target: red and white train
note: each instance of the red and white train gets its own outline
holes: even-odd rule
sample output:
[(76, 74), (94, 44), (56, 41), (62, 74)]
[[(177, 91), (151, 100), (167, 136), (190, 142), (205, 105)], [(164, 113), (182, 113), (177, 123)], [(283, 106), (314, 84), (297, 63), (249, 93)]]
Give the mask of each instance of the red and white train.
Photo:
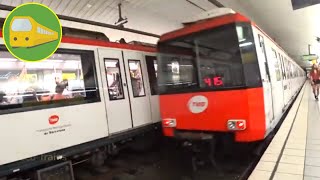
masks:
[(153, 131), (160, 125), (160, 118), (158, 97), (156, 89), (156, 48), (138, 43), (118, 43), (105, 40), (97, 40), (97, 34), (90, 35), (91, 32), (81, 32), (82, 36), (88, 38), (71, 37), (78, 35), (72, 31), (71, 36), (63, 36), (61, 44), (57, 51), (48, 59), (40, 62), (30, 63), (23, 62), (13, 57), (4, 46), (4, 42), (0, 33), (0, 142), (0, 177), (27, 170), (56, 160), (60, 160), (94, 151), (101, 147), (105, 150), (113, 150), (116, 144), (125, 140), (132, 139), (138, 135)]
[(158, 44), (158, 74), (160, 101), (160, 108), (164, 136), (188, 139), (195, 139), (208, 138), (218, 134), (221, 138), (231, 133), (232, 139), (237, 142), (252, 142), (262, 140), (272, 131), (279, 122), (284, 113), (305, 82), (306, 74), (302, 68), (275, 42), (253, 22), (239, 13), (230, 13), (216, 17), (206, 18), (189, 24), (182, 28), (162, 35)]

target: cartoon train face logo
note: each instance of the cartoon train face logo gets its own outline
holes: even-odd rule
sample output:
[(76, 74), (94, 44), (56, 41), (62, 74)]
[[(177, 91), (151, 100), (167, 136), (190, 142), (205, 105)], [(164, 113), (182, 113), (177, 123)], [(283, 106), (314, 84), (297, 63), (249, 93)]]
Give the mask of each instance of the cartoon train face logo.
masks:
[(62, 27), (59, 19), (57, 15), (48, 7), (42, 4), (38, 3), (26, 3), (16, 7), (16, 8), (12, 10), (6, 18), (2, 29), (4, 42), (9, 52), (16, 58), (23, 61), (31, 62), (35, 62), (44, 60), (49, 58), (58, 48), (60, 44), (62, 37)]
[(40, 45), (51, 42), (52, 41), (58, 40), (59, 37), (57, 32), (36, 22), (32, 17), (28, 16), (16, 16), (12, 18), (10, 25), (10, 44), (13, 48), (22, 47), (32, 47)]

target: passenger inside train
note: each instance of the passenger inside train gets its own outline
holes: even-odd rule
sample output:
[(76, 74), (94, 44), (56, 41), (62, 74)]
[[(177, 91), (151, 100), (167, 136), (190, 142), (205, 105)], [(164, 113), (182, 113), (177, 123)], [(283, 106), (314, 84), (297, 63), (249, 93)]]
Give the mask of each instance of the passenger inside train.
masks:
[[(52, 58), (49, 60), (45, 60), (39, 63), (28, 63), (22, 62), (14, 58), (7, 52), (1, 52), (0, 58), (3, 64), (0, 68), (0, 88), (1, 94), (0, 101), (1, 105), (21, 105), (27, 103), (31, 103), (47, 101), (53, 101), (73, 98), (76, 96), (78, 97), (83, 95), (84, 87), (83, 76), (80, 57), (67, 55), (68, 54), (56, 54), (56, 58)], [(74, 88), (78, 91), (73, 92)]]

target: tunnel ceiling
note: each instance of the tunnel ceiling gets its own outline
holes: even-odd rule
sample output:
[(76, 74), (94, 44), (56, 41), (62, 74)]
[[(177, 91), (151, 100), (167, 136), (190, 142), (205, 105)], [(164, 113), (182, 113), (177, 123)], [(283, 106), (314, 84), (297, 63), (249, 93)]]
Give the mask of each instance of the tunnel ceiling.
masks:
[(308, 50), (308, 45), (311, 44), (311, 54), (320, 54), (320, 49), (319, 44), (316, 40), (316, 37), (320, 37), (320, 23), (319, 19), (320, 15), (320, 5), (318, 4), (295, 10), (293, 10), (291, 0), (247, 0), (243, 1), (233, 0), (218, 0), (224, 5), (240, 12), (250, 17), (268, 34), (273, 38), (303, 67), (310, 67), (309, 62), (302, 61), (301, 56), (309, 53)]
[[(180, 27), (183, 21), (206, 11), (217, 8), (212, 2), (217, 0), (2, 0), (0, 4), (15, 6), (28, 2), (36, 2), (44, 4), (50, 7), (58, 14), (111, 24), (113, 24), (119, 19), (118, 12), (118, 3), (121, 2), (123, 10), (123, 17), (127, 17), (129, 22), (124, 26), (126, 27), (158, 34), (162, 34)], [(320, 16), (320, 5), (315, 5), (300, 9), (293, 10), (291, 0), (247, 0), (243, 1), (235, 0), (218, 0), (223, 5), (231, 8), (249, 17), (253, 20), (277, 42), (303, 67), (309, 67), (310, 63), (301, 61), (301, 55), (308, 54), (308, 44), (312, 45), (311, 49), (311, 53), (320, 54), (320, 49), (319, 44), (316, 40), (316, 37), (320, 37), (320, 21), (316, 18)]]
[[(181, 26), (181, 22), (186, 18), (193, 16), (210, 9), (218, 8), (206, 0), (1, 0), (0, 4), (12, 6), (17, 6), (23, 3), (32, 2), (42, 3), (48, 6), (56, 12), (56, 14), (68, 16), (105, 23), (110, 24), (114, 24), (119, 20), (118, 5), (121, 1), (122, 7), (122, 16), (128, 18), (128, 22), (124, 27), (142, 30), (146, 30), (147, 29), (153, 33), (161, 34), (177, 28)], [(159, 28), (160, 23), (169, 27), (167, 28)], [(160, 19), (164, 21), (156, 21), (155, 18)], [(154, 27), (153, 29), (149, 27)]]

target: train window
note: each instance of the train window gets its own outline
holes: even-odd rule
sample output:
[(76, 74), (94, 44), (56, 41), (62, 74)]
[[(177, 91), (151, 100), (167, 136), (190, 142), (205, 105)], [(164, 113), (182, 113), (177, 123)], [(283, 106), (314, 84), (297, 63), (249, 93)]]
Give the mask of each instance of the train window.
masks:
[(272, 48), (270, 49), (272, 49), (274, 58), (277, 58), (277, 54), (275, 50)]
[(120, 69), (119, 64), (119, 60), (117, 59), (104, 59), (105, 67), (106, 71), (106, 75), (108, 88), (109, 99), (111, 100), (115, 100), (124, 99), (124, 93), (123, 89)]
[(279, 55), (280, 65), (281, 66), (282, 76), (284, 80), (287, 79), (285, 72), (284, 58), (283, 57), (280, 53)]
[[(245, 85), (245, 82), (242, 61), (249, 61), (244, 63), (250, 64), (252, 59), (248, 58), (242, 59), (241, 56), (241, 52), (242, 52), (244, 56), (252, 56), (251, 46), (253, 47), (251, 39), (247, 37), (248, 29), (238, 25), (238, 33), (241, 30), (242, 33), (239, 36), (241, 43), (239, 46), (238, 42), (239, 42), (236, 30), (228, 29), (224, 31), (217, 33), (213, 33), (205, 34), (193, 40), (197, 47), (195, 48), (197, 56), (199, 57), (196, 62), (199, 66), (200, 84), (200, 88), (211, 88), (215, 89), (235, 87), (240, 87)], [(242, 51), (235, 53), (231, 53), (231, 49), (236, 48), (235, 46), (241, 47)], [(227, 38), (230, 43), (228, 44), (222, 44), (223, 38)]]
[(294, 78), (293, 75), (293, 67), (291, 62), (289, 61), (288, 60), (289, 66), (289, 75), (291, 79)]
[(32, 29), (32, 25), (29, 19), (21, 18), (17, 18), (13, 20), (11, 27), (12, 31), (17, 31), (15, 32), (22, 31), (31, 31)]
[(151, 95), (154, 95), (158, 94), (157, 85), (157, 60), (155, 56), (146, 56), (146, 61), (148, 74), (150, 87), (151, 91)]
[(286, 73), (287, 79), (290, 79), (291, 78), (290, 73), (290, 66), (289, 62), (285, 56), (284, 60), (285, 58), (285, 63)]
[(65, 50), (58, 49), (49, 59), (35, 63), (23, 62), (16, 59), (8, 52), (4, 50), (0, 50), (0, 60), (2, 64), (0, 67), (0, 114), (12, 113), (17, 112), (50, 108), (94, 102), (100, 101), (99, 91), (97, 87), (94, 60), (94, 53), (91, 51)]
[(133, 96), (136, 97), (140, 97), (145, 96), (145, 92), (143, 78), (141, 66), (140, 60), (129, 60), (129, 66), (131, 82), (132, 86)]
[(222, 90), (249, 87), (256, 87), (261, 85), (261, 79), (257, 57), (251, 25), (247, 23), (239, 23), (235, 24), (230, 24), (198, 33), (192, 34), (181, 38), (166, 42), (162, 42), (158, 44), (159, 54), (161, 61), (159, 61), (159, 74), (158, 81), (160, 94), (175, 93), (190, 91), (194, 92), (199, 91)]
[(277, 53), (272, 47), (272, 49), (274, 56), (274, 62), (275, 60), (274, 66), (276, 74), (276, 78), (278, 82), (279, 81), (282, 80), (281, 73), (280, 69), (281, 69), (279, 64), (281, 63), (280, 60), (280, 53), (279, 56), (279, 60), (277, 57)]

